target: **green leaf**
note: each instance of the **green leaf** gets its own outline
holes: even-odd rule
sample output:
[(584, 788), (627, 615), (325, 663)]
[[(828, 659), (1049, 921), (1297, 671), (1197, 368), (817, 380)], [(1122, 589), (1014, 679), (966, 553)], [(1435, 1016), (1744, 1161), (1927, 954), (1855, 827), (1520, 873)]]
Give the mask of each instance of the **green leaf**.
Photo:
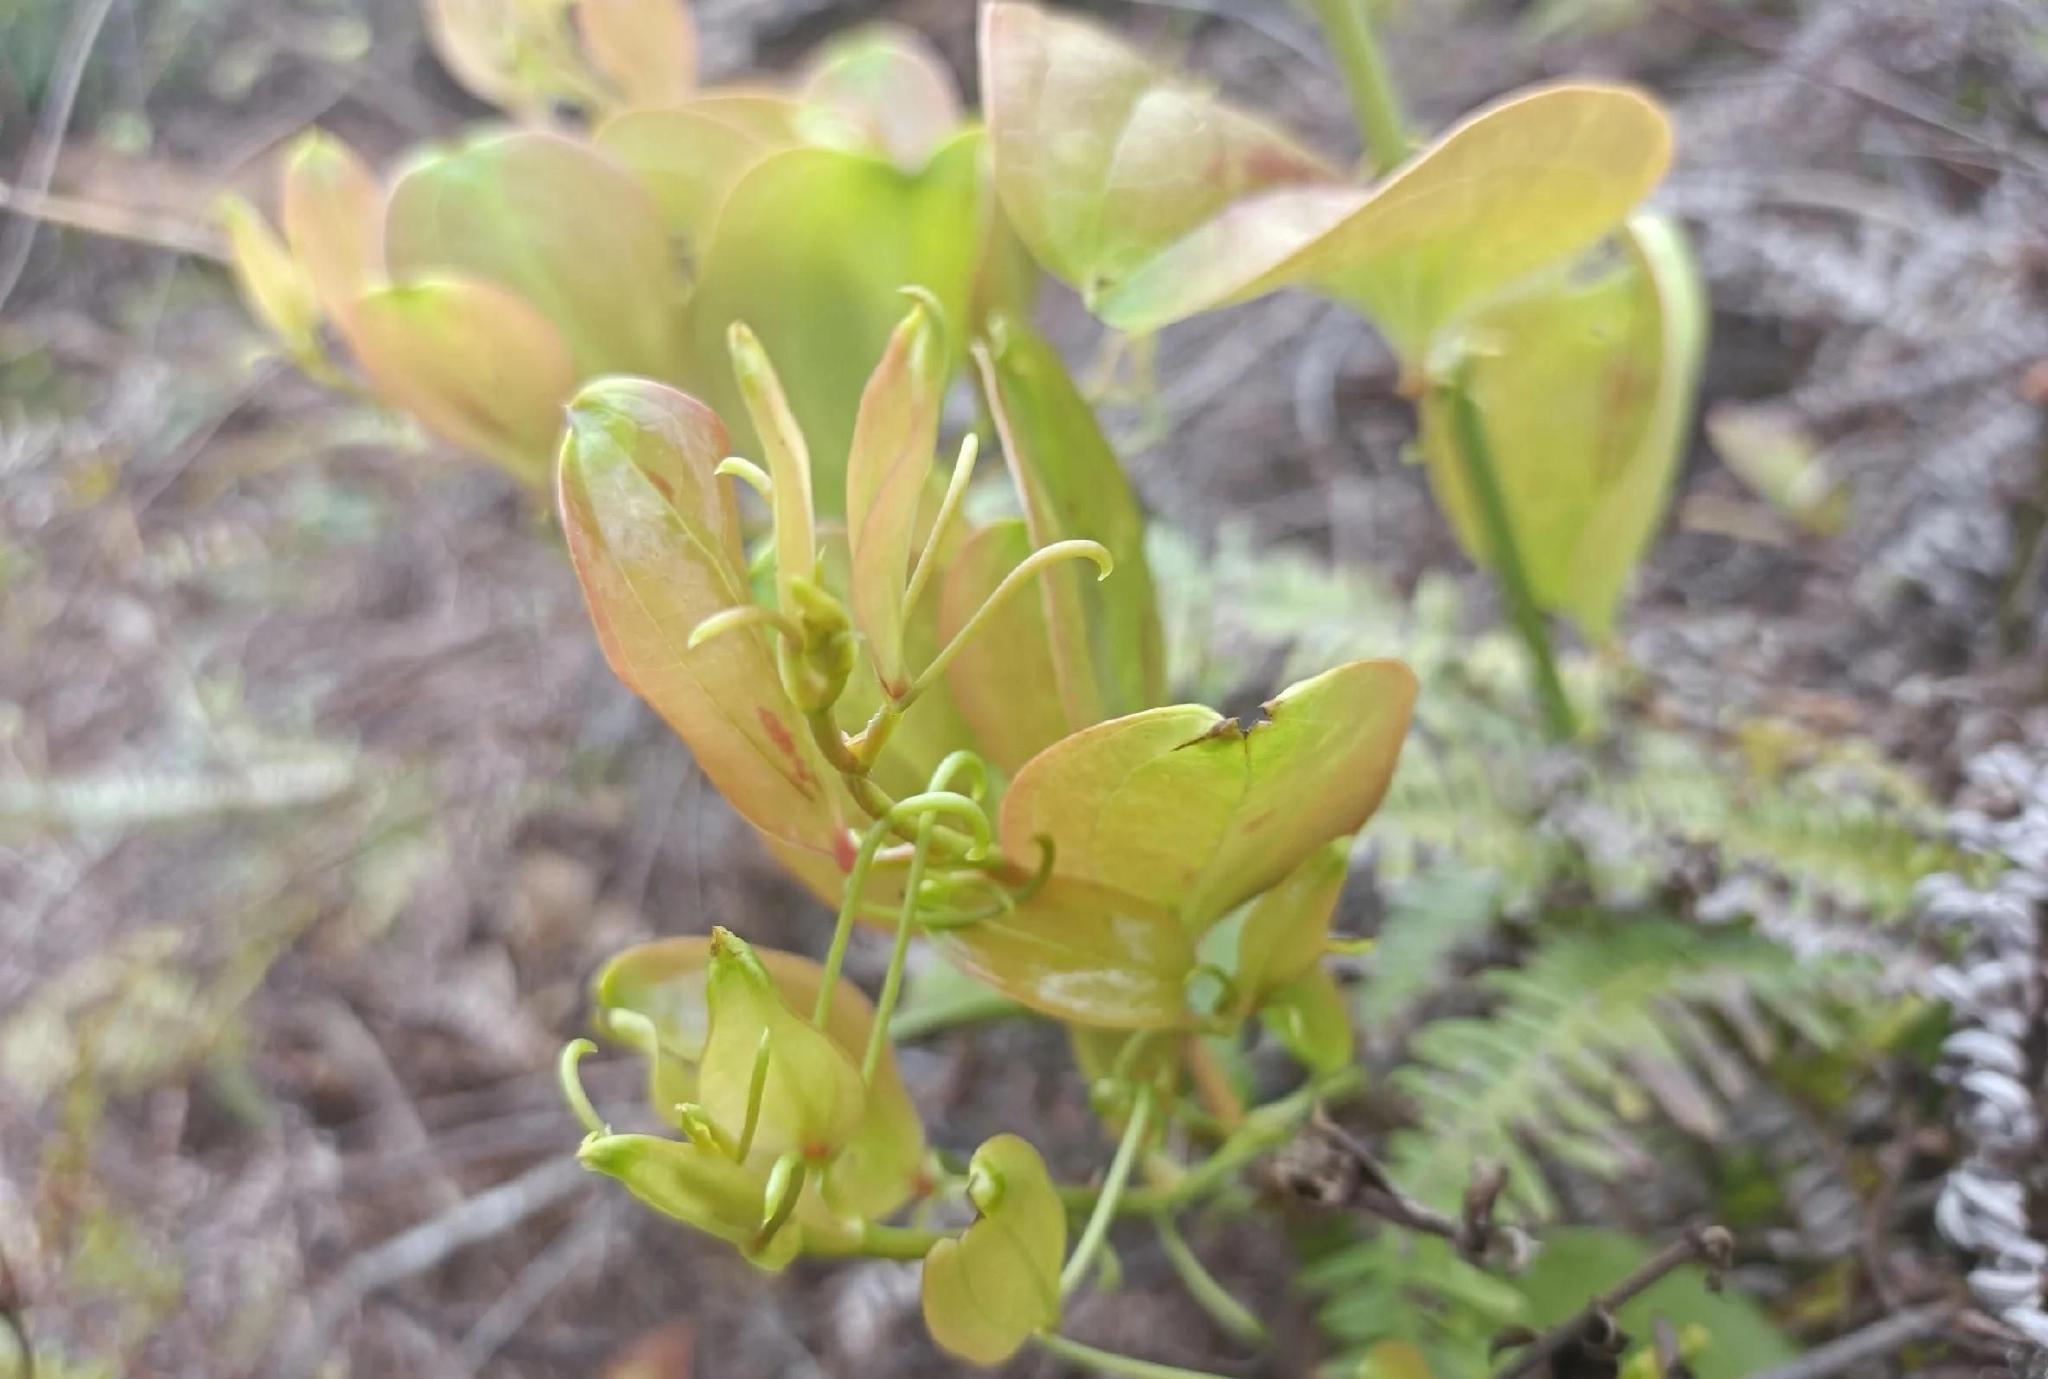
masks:
[(1022, 504), (1032, 544), (1040, 547), (1064, 539), (1092, 539), (1109, 550), (1115, 569), (1100, 582), (1075, 567), (1050, 573), (1042, 590), (1049, 613), (1063, 619), (1078, 609), (1085, 622), (1077, 637), (1056, 638), (1056, 647), (1078, 643), (1096, 681), (1105, 714), (1122, 714), (1153, 706), (1164, 696), (1164, 649), (1155, 591), (1146, 556), (1144, 516), (1128, 479), (1085, 400), (1050, 342), (1023, 323), (1002, 318), (991, 323), (989, 345), (978, 355), (985, 397), (1002, 439), (1006, 461)]
[(942, 946), (960, 968), (1023, 1004), (1064, 1021), (1110, 1028), (1178, 1028), (1192, 1022), (1184, 997), (1185, 982), (1195, 963), (1194, 944), (1171, 913), (1113, 889), (1054, 875), (1037, 893), (999, 915), (938, 935)]
[(731, 190), (747, 169), (769, 153), (795, 142), (794, 107), (777, 96), (763, 95), (709, 95), (673, 106), (623, 111), (596, 127), (592, 142), (630, 171), (654, 198), (672, 235), (692, 257), (700, 259), (717, 214)]
[(364, 293), (340, 322), (348, 342), (380, 398), (415, 417), (427, 429), (462, 448), (490, 458), (529, 485), (543, 485), (561, 424), (561, 409), (575, 388), (575, 376), (568, 350), (554, 326), (520, 298), (489, 283), (461, 278), (433, 277), (400, 282)]
[(1326, 950), (1332, 918), (1349, 870), (1349, 841), (1346, 837), (1311, 852), (1287, 876), (1253, 902), (1238, 930), (1234, 978), (1248, 1009), (1261, 1005), (1267, 993), (1295, 982), (1318, 969)]
[(656, 105), (679, 101), (690, 95), (696, 83), (698, 41), (689, 6), (681, 0), (577, 0), (575, 17), (585, 52), (593, 68), (615, 88), (624, 102), (631, 105)]
[(954, 138), (915, 176), (873, 156), (821, 148), (794, 148), (771, 153), (748, 168), (731, 189), (703, 257), (691, 313), (698, 357), (707, 362), (696, 384), (722, 416), (740, 416), (738, 387), (723, 362), (726, 331), (738, 319), (751, 326), (789, 384), (789, 402), (814, 459), (814, 483), (821, 516), (845, 513), (845, 469), (859, 404), (870, 370), (902, 316), (901, 287), (919, 286), (937, 300), (946, 322), (967, 322), (986, 224), (979, 170), (981, 135), (973, 131)]
[(827, 42), (812, 59), (800, 84), (800, 99), (806, 108), (806, 131), (815, 142), (867, 151), (885, 156), (906, 172), (917, 172), (962, 127), (963, 115), (959, 94), (943, 58), (919, 32), (896, 24), (878, 23), (851, 30)]
[(340, 323), (349, 319), (361, 294), (384, 277), (383, 226), (384, 194), (371, 171), (347, 145), (317, 129), (300, 136), (288, 157), (283, 179), (281, 218), (286, 240), (327, 317)]
[(904, 660), (905, 600), (921, 503), (932, 469), (948, 368), (942, 326), (928, 305), (918, 301), (898, 326), (863, 392), (848, 464), (846, 505), (850, 556), (851, 608), (857, 626), (867, 639), (869, 654), (884, 686), (897, 695), (909, 687)]
[(1241, 200), (1158, 255), (1098, 304), (1105, 322), (1136, 333), (1293, 284), (1312, 285), (1356, 306), (1381, 327), (1410, 368), (1420, 368), (1432, 337), (1469, 308), (1538, 270), (1560, 263), (1610, 233), (1662, 176), (1670, 156), (1669, 120), (1652, 100), (1631, 88), (1577, 83), (1518, 93), (1469, 118), (1370, 189), (1316, 187), (1280, 190)]
[(766, 1073), (758, 1099), (758, 1124), (752, 1152), (770, 1158), (794, 1151), (819, 1166), (829, 1161), (853, 1136), (865, 1116), (865, 1091), (857, 1061), (830, 1036), (790, 1010), (764, 964), (742, 940), (724, 928), (713, 929), (706, 971), (707, 1030), (699, 1070), (699, 1100), (714, 1125), (735, 1141), (744, 1135), (758, 1056), (766, 1045)]
[[(1045, 748), (1093, 720), (1070, 718), (1063, 699), (1042, 600), (1028, 592), (998, 607), (947, 667), (946, 678), (962, 718), (972, 727), (974, 746), (996, 767), (1012, 773)], [(945, 569), (940, 595), (939, 628), (942, 640), (949, 642), (1010, 571), (1029, 555), (1033, 545), (1022, 519), (993, 522), (972, 534)]]
[[(1466, 361), (1453, 367), (1481, 413), (1491, 457), (1533, 595), (1544, 608), (1570, 615), (1591, 640), (1606, 641), (1625, 585), (1661, 521), (1690, 430), (1691, 404), (1705, 338), (1700, 289), (1682, 240), (1668, 222), (1640, 216), (1625, 229), (1621, 260), (1591, 275), (1576, 272), (1511, 295), (1481, 308), (1442, 349)], [(1467, 551), (1483, 564), (1488, 545), (1463, 474), (1449, 392), (1437, 389), (1423, 401), (1420, 446), (1433, 489)]]
[[(648, 1055), (640, 1031), (653, 1032), (661, 1062), (650, 1067), (655, 1112), (672, 1121), (677, 1104), (698, 1099), (696, 1070), (703, 1057), (710, 1022), (705, 989), (712, 940), (704, 935), (642, 943), (612, 958), (593, 983), (599, 1031)], [(837, 1213), (866, 1221), (888, 1214), (911, 1196), (922, 1169), (924, 1129), (887, 1045), (867, 1088), (863, 1121), (826, 1168), (818, 1195)], [(873, 1027), (875, 1008), (851, 983), (842, 979), (834, 990), (824, 1029), (832, 1042), (852, 1060), (863, 1056)], [(817, 963), (800, 956), (757, 946), (752, 951), (767, 972), (788, 1009), (801, 1013), (813, 1010), (824, 971)], [(758, 1148), (752, 1162), (761, 1167), (767, 1161)]]
[[(587, 1138), (577, 1155), (585, 1167), (619, 1180), (639, 1201), (665, 1216), (732, 1244), (748, 1245), (762, 1224), (763, 1174), (702, 1145), (640, 1134), (609, 1134)], [(801, 1249), (801, 1231), (787, 1228), (772, 1242), (766, 1258), (754, 1257), (763, 1268), (780, 1269)]]
[(1260, 1009), (1262, 1022), (1307, 1069), (1319, 1075), (1335, 1072), (1353, 1062), (1354, 1035), (1346, 1001), (1333, 976), (1320, 966), (1271, 991)]
[(734, 321), (728, 331), (728, 350), (747, 413), (759, 438), (771, 484), (777, 603), (782, 611), (793, 614), (799, 605), (792, 591), (794, 581), (814, 579), (819, 558), (814, 515), (811, 459), (806, 437), (793, 415), (777, 371), (756, 337), (744, 322)]
[(743, 570), (739, 521), (730, 483), (713, 474), (728, 447), (717, 417), (688, 396), (648, 381), (615, 378), (590, 385), (572, 402), (561, 461), (562, 518), (570, 554), (609, 664), (683, 739), (712, 783), (745, 819), (795, 853), (809, 854), (829, 874), (847, 853), (841, 792), (784, 689), (768, 642), (758, 628), (738, 628), (689, 648), (689, 633), (707, 617), (750, 601)]
[(1019, 771), (1002, 803), (1000, 835), (1014, 858), (1028, 865), (1035, 839), (1051, 839), (1061, 877), (1115, 887), (1178, 915), (1195, 933), (1280, 880), (1313, 851), (1362, 827), (1386, 791), (1405, 735), (1416, 690), (1414, 675), (1400, 662), (1359, 660), (1290, 687), (1264, 706), (1268, 718), (1247, 730), (1209, 709), (1193, 705), (1156, 709), (1106, 722), (1057, 742)]
[(394, 276), (453, 271), (491, 281), (525, 298), (561, 331), (583, 379), (611, 372), (673, 379), (682, 365), (682, 293), (660, 208), (628, 171), (588, 144), (539, 130), (486, 133), (459, 147), (425, 156), (401, 175), (392, 187), (386, 223), (386, 256)]
[(264, 217), (244, 198), (231, 194), (220, 197), (215, 213), (227, 236), (232, 272), (245, 305), (295, 361), (319, 358), (317, 338), (319, 311), (312, 284)]
[(1059, 1275), (1066, 1244), (1066, 1211), (1037, 1151), (1021, 1137), (1005, 1134), (986, 1141), (970, 1162), (970, 1192), (982, 1216), (957, 1239), (941, 1240), (930, 1249), (923, 1265), (922, 1302), (927, 1329), (940, 1347), (976, 1365), (993, 1366), (1006, 1361), (1037, 1331), (1057, 1324), (1060, 1311)]
[(1250, 193), (1281, 184), (1334, 181), (1338, 173), (1281, 132), (1219, 101), (1207, 87), (1161, 67), (1094, 24), (1019, 3), (993, 3), (982, 10), (981, 87), (998, 189), (1009, 218), (1041, 264), (1094, 302), (1137, 272), (1169, 245)]

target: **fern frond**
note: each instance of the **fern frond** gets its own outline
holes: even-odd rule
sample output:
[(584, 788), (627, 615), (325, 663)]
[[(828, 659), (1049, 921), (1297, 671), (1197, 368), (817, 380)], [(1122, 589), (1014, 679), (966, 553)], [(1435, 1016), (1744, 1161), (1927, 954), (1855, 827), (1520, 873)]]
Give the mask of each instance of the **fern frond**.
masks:
[(1699, 1026), (1683, 1017), (1725, 1010), (1752, 1025), (1745, 1003), (1824, 1048), (1836, 1043), (1838, 1000), (1868, 977), (1868, 966), (1851, 959), (1800, 960), (1778, 944), (1751, 933), (1704, 930), (1656, 920), (1637, 920), (1561, 937), (1541, 946), (1526, 967), (1489, 973), (1485, 981), (1501, 1002), (1485, 1019), (1448, 1019), (1425, 1025), (1412, 1042), (1413, 1061), (1393, 1078), (1415, 1105), (1420, 1128), (1395, 1136), (1390, 1155), (1397, 1181), (1418, 1198), (1442, 1208), (1455, 1207), (1479, 1162), (1507, 1166), (1513, 1198), (1534, 1216), (1549, 1216), (1555, 1209), (1539, 1159), (1548, 1158), (1603, 1177), (1618, 1174), (1636, 1157), (1628, 1122), (1647, 1110), (1644, 1069), (1657, 1068), (1687, 1076), (1699, 1057), (1684, 1033)]

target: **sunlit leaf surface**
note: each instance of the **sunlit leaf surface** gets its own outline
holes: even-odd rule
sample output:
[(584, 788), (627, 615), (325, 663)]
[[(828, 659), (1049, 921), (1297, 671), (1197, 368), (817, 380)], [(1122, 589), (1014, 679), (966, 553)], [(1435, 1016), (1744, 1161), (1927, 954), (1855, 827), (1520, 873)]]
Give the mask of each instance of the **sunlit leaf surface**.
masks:
[(945, 1349), (977, 1365), (996, 1366), (1012, 1356), (1034, 1332), (1057, 1323), (1060, 1309), (1059, 1275), (1066, 1244), (1066, 1212), (1037, 1151), (1020, 1136), (1003, 1134), (982, 1144), (970, 1164), (970, 1180), (995, 1185), (982, 1192), (983, 1215), (958, 1238), (939, 1241), (925, 1257), (922, 1284), (923, 1315), (931, 1335)]

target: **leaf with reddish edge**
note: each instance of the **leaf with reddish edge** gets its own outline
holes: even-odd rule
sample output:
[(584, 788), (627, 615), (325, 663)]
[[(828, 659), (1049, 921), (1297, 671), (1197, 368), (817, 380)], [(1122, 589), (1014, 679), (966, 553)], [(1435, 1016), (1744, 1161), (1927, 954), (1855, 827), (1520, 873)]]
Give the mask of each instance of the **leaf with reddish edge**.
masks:
[(350, 317), (361, 294), (385, 277), (382, 231), (385, 196), (371, 171), (349, 146), (317, 129), (302, 135), (292, 149), (284, 172), (281, 219), (286, 239), (329, 320), (343, 323)]
[(689, 635), (706, 617), (749, 602), (737, 512), (730, 483), (713, 472), (727, 452), (725, 430), (711, 410), (682, 393), (645, 380), (607, 379), (586, 387), (572, 403), (561, 455), (560, 494), (565, 535), (598, 635), (613, 670), (651, 705), (688, 744), (701, 769), (738, 812), (763, 833), (836, 867), (848, 858), (842, 786), (824, 762), (782, 685), (766, 635), (756, 628), (740, 627), (689, 648)]
[[(961, 716), (972, 728), (974, 745), (991, 764), (1012, 773), (1045, 748), (1087, 723), (1070, 719), (1064, 709), (1042, 602), (1027, 591), (995, 609), (947, 667), (947, 680)], [(940, 593), (939, 628), (942, 643), (949, 642), (1006, 575), (1031, 553), (1032, 545), (1023, 521), (1009, 518), (974, 531), (944, 571)]]
[(577, 0), (575, 19), (591, 65), (618, 91), (625, 105), (650, 106), (688, 98), (696, 83), (698, 43), (696, 29), (688, 5), (681, 0)]
[(1172, 913), (1109, 887), (1064, 878), (1057, 872), (1033, 895), (997, 915), (937, 935), (956, 965), (1011, 998), (1053, 1017), (1075, 1023), (1125, 1029), (1186, 1027), (1192, 1019), (1184, 1000), (1184, 982), (1194, 966), (1193, 942)]
[(361, 295), (339, 325), (379, 397), (416, 418), (426, 429), (465, 449), (486, 456), (529, 485), (543, 486), (561, 422), (561, 408), (574, 390), (575, 377), (567, 349), (553, 326), (520, 298), (488, 283), (460, 278), (426, 278), (379, 287)]
[(908, 173), (918, 171), (961, 127), (964, 116), (958, 91), (944, 60), (920, 33), (900, 25), (876, 22), (831, 39), (812, 58), (800, 83), (800, 97), (807, 115), (806, 128), (813, 141), (863, 149), (882, 154)]
[(1282, 879), (1316, 848), (1358, 830), (1380, 802), (1399, 756), (1417, 687), (1413, 673), (1399, 661), (1356, 661), (1289, 687), (1264, 707), (1268, 718), (1248, 730), (1202, 706), (1160, 708), (1111, 720), (1057, 742), (1017, 772), (1003, 801), (999, 834), (1014, 861), (1028, 866), (1039, 837), (1053, 841), (1060, 877), (1114, 887), (1180, 916), (1195, 933)]
[(1616, 226), (1662, 177), (1670, 159), (1670, 122), (1656, 102), (1631, 87), (1571, 83), (1517, 93), (1467, 119), (1371, 188), (1286, 188), (1244, 198), (1158, 254), (1099, 301), (1099, 315), (1118, 329), (1139, 333), (1292, 284), (1312, 285), (1358, 307), (1384, 331), (1410, 368), (1419, 368), (1431, 337), (1471, 306), (1590, 247)]
[(1281, 184), (1336, 181), (1340, 173), (1278, 130), (1218, 100), (1208, 87), (1158, 65), (1095, 24), (1021, 3), (993, 3), (982, 10), (981, 87), (999, 194), (1013, 224), (1040, 262), (1093, 303), (1172, 243), (1252, 192)]
[(784, 98), (771, 94), (727, 94), (704, 96), (674, 106), (623, 111), (598, 126), (591, 140), (634, 174), (653, 197), (667, 222), (668, 229), (693, 257), (699, 257), (725, 198), (746, 170), (768, 154), (795, 142), (794, 106)]

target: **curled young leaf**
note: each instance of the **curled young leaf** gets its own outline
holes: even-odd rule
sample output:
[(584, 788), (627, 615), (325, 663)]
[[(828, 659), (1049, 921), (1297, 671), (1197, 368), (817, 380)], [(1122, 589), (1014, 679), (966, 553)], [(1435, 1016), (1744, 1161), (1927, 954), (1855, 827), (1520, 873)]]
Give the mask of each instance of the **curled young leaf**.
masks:
[(1075, 1023), (1121, 1029), (1178, 1028), (1193, 1022), (1185, 1000), (1185, 983), (1195, 964), (1193, 943), (1173, 913), (1105, 886), (1067, 879), (1057, 873), (1034, 894), (1001, 913), (941, 934), (942, 944), (959, 967), (1013, 999), (1053, 1017)]
[(594, 69), (614, 87), (627, 105), (647, 106), (679, 101), (689, 96), (696, 84), (697, 34), (688, 5), (682, 0), (576, 0), (575, 19), (586, 53)]
[[(1445, 347), (1460, 359), (1447, 367), (1476, 407), (1523, 568), (1539, 605), (1571, 616), (1591, 640), (1606, 640), (1625, 585), (1661, 521), (1689, 433), (1692, 399), (1704, 338), (1704, 313), (1696, 274), (1675, 228), (1652, 217), (1638, 217), (1626, 227), (1618, 260), (1597, 270), (1558, 277), (1488, 304)], [(1433, 490), (1468, 552), (1481, 564), (1492, 564), (1460, 452), (1454, 400), (1445, 389), (1424, 398), (1420, 445)]]
[(793, 414), (777, 372), (758, 339), (744, 322), (735, 321), (728, 330), (729, 351), (740, 392), (764, 451), (772, 490), (777, 604), (786, 614), (798, 607), (791, 587), (796, 580), (812, 580), (819, 557), (815, 526), (811, 462), (806, 437)]
[(1008, 1359), (1037, 1331), (1057, 1324), (1060, 1312), (1059, 1276), (1066, 1245), (1066, 1211), (1037, 1151), (1021, 1137), (1005, 1134), (983, 1143), (969, 1163), (970, 1193), (981, 1215), (959, 1238), (938, 1241), (925, 1256), (922, 1281), (922, 1308), (928, 1331), (942, 1348), (974, 1364), (992, 1367)]
[(570, 348), (580, 378), (615, 372), (670, 379), (681, 365), (683, 295), (661, 212), (648, 192), (623, 168), (589, 144), (538, 129), (487, 133), (455, 148), (427, 155), (401, 174), (392, 187), (385, 231), (388, 266), (395, 277), (453, 271), (489, 281), (519, 295), (555, 325)]
[(1138, 333), (1291, 284), (1310, 284), (1359, 307), (1385, 332), (1404, 361), (1419, 368), (1434, 334), (1473, 306), (1528, 276), (1583, 251), (1615, 228), (1662, 176), (1670, 158), (1669, 120), (1653, 100), (1630, 87), (1571, 83), (1515, 94), (1469, 118), (1371, 188), (1284, 188), (1240, 200), (1145, 263), (1099, 303), (1099, 314), (1116, 328)]
[(751, 602), (743, 570), (738, 513), (729, 484), (714, 469), (728, 452), (724, 429), (710, 410), (679, 392), (644, 380), (614, 379), (591, 384), (573, 400), (561, 453), (560, 492), (564, 532), (601, 643), (614, 672), (645, 699), (688, 744), (701, 769), (739, 813), (763, 833), (835, 870), (846, 852), (840, 788), (787, 695), (766, 637), (756, 628), (738, 628), (690, 647), (690, 632), (708, 617)]
[[(599, 1030), (649, 1056), (641, 1031), (652, 1034), (660, 1061), (651, 1068), (656, 1112), (672, 1120), (677, 1104), (698, 1099), (697, 1069), (703, 1058), (709, 1023), (706, 988), (711, 942), (705, 935), (643, 943), (617, 956), (600, 971), (594, 984)], [(921, 1172), (924, 1142), (922, 1125), (887, 1045), (867, 1087), (863, 1120), (818, 1179), (818, 1197), (836, 1215), (869, 1221), (893, 1211), (911, 1195)], [(860, 1058), (874, 1028), (874, 1006), (848, 981), (835, 986), (824, 1032), (851, 1060)], [(787, 1009), (803, 1014), (814, 1008), (823, 970), (808, 958), (756, 946), (752, 951), (769, 974)], [(752, 1163), (762, 1164), (763, 1156), (757, 1147)]]
[(382, 240), (384, 195), (372, 172), (350, 147), (321, 131), (313, 130), (300, 137), (290, 153), (284, 173), (281, 218), (286, 240), (327, 317), (346, 327), (360, 295), (384, 278), (385, 268)]
[(1053, 842), (1060, 877), (1114, 887), (1178, 915), (1196, 933), (1278, 881), (1321, 845), (1356, 832), (1377, 806), (1389, 782), (1406, 733), (1417, 685), (1411, 670), (1397, 661), (1353, 662), (1291, 686), (1265, 705), (1266, 719), (1248, 730), (1202, 706), (1160, 708), (1111, 720), (1055, 743), (1019, 771), (1003, 801), (1000, 834), (1015, 860), (1027, 861), (1037, 838)]
[(1094, 303), (1171, 244), (1241, 198), (1277, 184), (1334, 181), (1337, 171), (1272, 127), (1223, 103), (1208, 88), (1159, 66), (1093, 23), (1007, 0), (983, 8), (980, 46), (983, 100), (998, 191), (1012, 224), (1040, 262)]
[(880, 23), (856, 29), (831, 40), (814, 55), (800, 84), (800, 99), (807, 109), (827, 119), (806, 121), (814, 141), (845, 145), (882, 154), (908, 173), (921, 169), (944, 143), (958, 132), (964, 120), (960, 97), (945, 62), (920, 33), (899, 25)]
[(886, 691), (899, 695), (909, 686), (904, 659), (905, 599), (920, 507), (932, 469), (948, 370), (942, 323), (928, 303), (919, 300), (899, 324), (863, 393), (848, 463), (846, 502), (852, 612)]
[[(1095, 581), (1076, 568), (1049, 574), (1040, 597), (1056, 627), (1053, 644), (1061, 662), (1074, 661), (1073, 673), (1093, 676), (1093, 693), (1075, 701), (1078, 712), (1100, 705), (1085, 721), (1151, 707), (1164, 696), (1164, 649), (1155, 591), (1145, 553), (1143, 513), (1131, 485), (1091, 410), (1050, 341), (1020, 322), (1004, 318), (992, 323), (987, 346), (976, 352), (983, 386), (1034, 547), (1072, 538), (1096, 541), (1109, 551), (1115, 567), (1107, 580)], [(1079, 624), (1070, 630), (1058, 624), (1078, 616)]]
[(865, 1116), (865, 1090), (856, 1060), (825, 1032), (790, 1010), (765, 965), (750, 947), (729, 931), (719, 927), (712, 932), (706, 970), (705, 996), (707, 1028), (699, 1069), (698, 1099), (712, 1123), (735, 1142), (745, 1142), (755, 1154), (772, 1158), (793, 1152), (821, 1168), (853, 1137)]
[(561, 419), (561, 409), (574, 389), (575, 375), (566, 347), (552, 325), (518, 297), (491, 284), (463, 278), (426, 277), (375, 288), (361, 295), (339, 323), (378, 396), (447, 441), (491, 459), (528, 485), (544, 486)]
[[(710, 1146), (640, 1134), (591, 1135), (577, 1152), (584, 1167), (618, 1180), (641, 1202), (662, 1215), (727, 1242), (745, 1247), (755, 1238), (761, 1228), (763, 1176), (759, 1170), (739, 1164)], [(766, 1254), (752, 1257), (763, 1268), (780, 1269), (801, 1249), (801, 1231), (787, 1230), (776, 1237)]]

